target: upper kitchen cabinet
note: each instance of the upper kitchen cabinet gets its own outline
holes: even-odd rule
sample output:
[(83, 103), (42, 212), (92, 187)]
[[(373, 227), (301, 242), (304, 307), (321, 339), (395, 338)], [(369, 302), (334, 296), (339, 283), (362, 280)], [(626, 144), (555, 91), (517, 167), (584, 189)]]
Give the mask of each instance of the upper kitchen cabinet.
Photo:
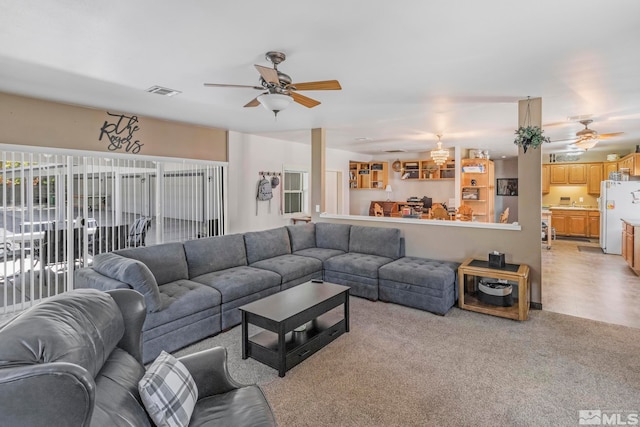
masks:
[[(549, 182), (553, 185), (583, 185), (588, 184), (589, 176), (589, 167), (590, 163), (565, 163), (561, 164), (550, 164), (551, 169), (549, 173)], [(602, 168), (602, 164), (598, 163), (601, 170)], [(602, 177), (602, 170), (600, 172), (600, 177)]]
[(618, 170), (618, 162), (605, 162), (603, 163), (604, 173), (604, 178), (602, 179), (608, 180), (611, 172), (617, 172)]
[(568, 168), (568, 176), (567, 183), (572, 185), (576, 185), (587, 184), (587, 164), (571, 164)]
[(619, 171), (623, 169), (628, 169), (630, 176), (640, 176), (640, 153), (631, 153), (624, 157), (618, 161), (618, 169)]
[(587, 164), (587, 190), (588, 194), (596, 195), (600, 195), (600, 184), (603, 179), (603, 165), (600, 163)]
[(550, 184), (566, 184), (568, 175), (568, 165), (562, 164), (551, 164), (550, 167)]
[(550, 165), (546, 164), (542, 164), (542, 194), (548, 194), (550, 191)]

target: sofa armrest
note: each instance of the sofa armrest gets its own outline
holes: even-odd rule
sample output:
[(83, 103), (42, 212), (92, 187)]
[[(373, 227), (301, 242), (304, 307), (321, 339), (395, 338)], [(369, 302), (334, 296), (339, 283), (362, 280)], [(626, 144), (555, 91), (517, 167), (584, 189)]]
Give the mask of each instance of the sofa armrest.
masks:
[(136, 291), (131, 289), (116, 289), (107, 291), (111, 296), (119, 307), (123, 317), (125, 329), (124, 334), (117, 346), (134, 356), (139, 363), (142, 364), (142, 327), (146, 317), (146, 309), (143, 295)]
[(97, 272), (91, 268), (89, 267), (79, 269), (74, 272), (74, 288), (91, 288), (104, 291), (112, 289), (131, 289), (130, 285), (121, 281), (109, 277)]
[(46, 426), (50, 427), (63, 426), (89, 426), (93, 411), (95, 395), (95, 383), (88, 371), (78, 365), (64, 362), (51, 363), (22, 366), (0, 368), (0, 414), (2, 414), (0, 424), (10, 426)]
[(224, 393), (243, 387), (243, 385), (238, 383), (230, 377), (227, 366), (227, 350), (223, 347), (217, 347), (205, 350), (179, 358), (192, 375), (198, 387), (198, 399)]

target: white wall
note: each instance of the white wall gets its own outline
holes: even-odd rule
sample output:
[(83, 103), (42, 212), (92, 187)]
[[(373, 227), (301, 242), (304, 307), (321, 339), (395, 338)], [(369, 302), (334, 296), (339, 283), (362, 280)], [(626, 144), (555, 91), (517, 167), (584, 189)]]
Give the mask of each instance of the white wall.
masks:
[[(281, 215), (280, 210), (281, 195), (280, 186), (275, 189), (269, 213), (269, 202), (257, 202), (256, 197), (260, 171), (282, 172), (284, 166), (298, 166), (306, 168), (311, 171), (311, 156), (310, 133), (307, 141), (293, 142), (229, 131), (228, 195), (227, 234), (268, 229), (291, 224), (291, 215)], [(334, 149), (326, 149), (326, 170), (342, 171), (343, 188), (348, 188), (348, 163), (355, 153)], [(342, 199), (343, 214), (348, 214), (349, 192), (344, 190), (342, 195), (336, 195)], [(258, 203), (258, 215), (256, 215), (256, 203)]]

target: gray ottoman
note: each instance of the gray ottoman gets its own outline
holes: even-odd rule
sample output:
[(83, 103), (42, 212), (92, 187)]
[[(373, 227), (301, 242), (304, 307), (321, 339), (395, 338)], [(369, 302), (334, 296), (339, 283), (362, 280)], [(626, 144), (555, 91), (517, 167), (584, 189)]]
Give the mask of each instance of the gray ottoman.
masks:
[(458, 297), (457, 270), (459, 263), (414, 257), (403, 257), (379, 268), (379, 299), (385, 301), (420, 309), (442, 315), (446, 314), (455, 303)]

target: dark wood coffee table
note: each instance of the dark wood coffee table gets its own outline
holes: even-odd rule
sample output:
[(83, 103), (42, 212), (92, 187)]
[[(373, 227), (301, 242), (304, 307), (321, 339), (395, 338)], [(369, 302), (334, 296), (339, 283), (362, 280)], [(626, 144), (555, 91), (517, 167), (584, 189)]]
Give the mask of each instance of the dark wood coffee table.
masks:
[[(308, 282), (239, 307), (242, 313), (242, 359), (250, 357), (278, 370), (279, 376), (284, 377), (286, 372), (344, 333), (349, 331), (349, 287), (330, 283), (320, 283)], [(248, 339), (248, 324), (256, 325), (264, 330)], [(293, 331), (305, 323), (307, 327), (302, 331)], [(344, 310), (331, 310), (343, 304)]]

